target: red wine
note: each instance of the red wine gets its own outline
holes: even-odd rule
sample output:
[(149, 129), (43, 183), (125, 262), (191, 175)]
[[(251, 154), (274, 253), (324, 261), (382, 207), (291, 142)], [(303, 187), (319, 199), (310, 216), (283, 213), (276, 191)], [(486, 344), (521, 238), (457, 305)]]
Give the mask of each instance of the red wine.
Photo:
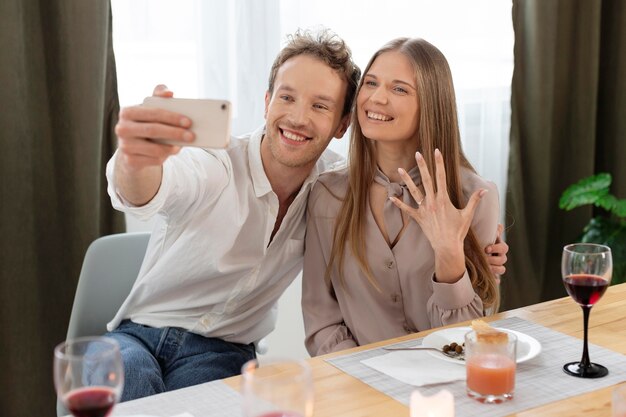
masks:
[(105, 387), (90, 387), (76, 390), (69, 393), (65, 400), (66, 406), (74, 417), (106, 417), (110, 413), (115, 402), (116, 395), (113, 389)]
[(564, 278), (564, 284), (569, 295), (579, 304), (585, 306), (592, 306), (600, 299), (608, 287), (609, 283), (608, 281), (599, 276), (587, 274), (573, 274)]

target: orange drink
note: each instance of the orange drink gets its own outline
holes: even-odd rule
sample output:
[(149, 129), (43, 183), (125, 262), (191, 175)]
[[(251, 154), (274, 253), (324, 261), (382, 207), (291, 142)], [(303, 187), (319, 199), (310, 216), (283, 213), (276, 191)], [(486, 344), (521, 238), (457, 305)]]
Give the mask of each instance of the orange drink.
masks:
[(468, 389), (481, 394), (501, 395), (513, 392), (515, 384), (515, 375), (516, 365), (514, 361), (506, 356), (495, 354), (479, 354), (466, 361), (467, 371), (467, 383)]
[(468, 396), (485, 403), (500, 403), (513, 398), (515, 384), (516, 362), (516, 349), (517, 339), (515, 335), (490, 328), (490, 330), (471, 331), (465, 335), (466, 382)]

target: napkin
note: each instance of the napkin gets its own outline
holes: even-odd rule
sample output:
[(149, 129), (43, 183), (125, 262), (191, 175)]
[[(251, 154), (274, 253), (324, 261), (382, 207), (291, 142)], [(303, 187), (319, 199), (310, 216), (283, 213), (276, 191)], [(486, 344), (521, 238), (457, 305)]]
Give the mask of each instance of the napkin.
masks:
[(433, 384), (437, 384), (461, 380), (464, 380), (466, 376), (466, 370), (464, 364), (456, 364), (441, 360), (435, 358), (427, 352), (416, 350), (414, 351), (396, 351), (360, 361), (365, 365), (404, 383), (419, 387)]

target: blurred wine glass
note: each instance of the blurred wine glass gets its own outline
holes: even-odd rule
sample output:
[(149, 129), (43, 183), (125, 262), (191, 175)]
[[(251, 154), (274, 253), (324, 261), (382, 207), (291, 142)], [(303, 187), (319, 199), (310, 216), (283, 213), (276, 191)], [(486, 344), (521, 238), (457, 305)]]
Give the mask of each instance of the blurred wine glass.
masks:
[(123, 388), (124, 374), (122, 361), (119, 346), (115, 340), (104, 337), (82, 337), (61, 343), (54, 350), (54, 379), (57, 395), (67, 409), (76, 417), (104, 417), (108, 416), (119, 399)]
[(260, 364), (256, 359), (246, 363), (242, 368), (242, 377), (243, 417), (313, 417), (313, 387), (311, 370), (306, 362), (293, 360), (273, 361)]
[(562, 279), (568, 294), (582, 307), (584, 323), (584, 338), (582, 361), (566, 363), (563, 368), (567, 374), (583, 378), (598, 378), (608, 375), (608, 368), (590, 361), (588, 349), (588, 324), (591, 308), (604, 294), (610, 283), (613, 267), (611, 250), (608, 246), (588, 243), (578, 243), (564, 246), (562, 260)]

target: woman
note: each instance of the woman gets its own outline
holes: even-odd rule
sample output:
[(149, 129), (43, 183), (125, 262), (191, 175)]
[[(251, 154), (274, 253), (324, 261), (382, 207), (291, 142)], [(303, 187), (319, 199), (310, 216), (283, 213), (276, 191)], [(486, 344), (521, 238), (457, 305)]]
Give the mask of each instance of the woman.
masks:
[(353, 120), (348, 168), (322, 175), (310, 195), (303, 280), (303, 307), (307, 349), (314, 356), (482, 316), (488, 311), (498, 310), (499, 294), (496, 280), (481, 248), (495, 241), (499, 211), (498, 194), (495, 185), (479, 177), (463, 154), (459, 135), (452, 78), (446, 59), (438, 49), (424, 40), (400, 38), (390, 42), (373, 55), (359, 86)]

